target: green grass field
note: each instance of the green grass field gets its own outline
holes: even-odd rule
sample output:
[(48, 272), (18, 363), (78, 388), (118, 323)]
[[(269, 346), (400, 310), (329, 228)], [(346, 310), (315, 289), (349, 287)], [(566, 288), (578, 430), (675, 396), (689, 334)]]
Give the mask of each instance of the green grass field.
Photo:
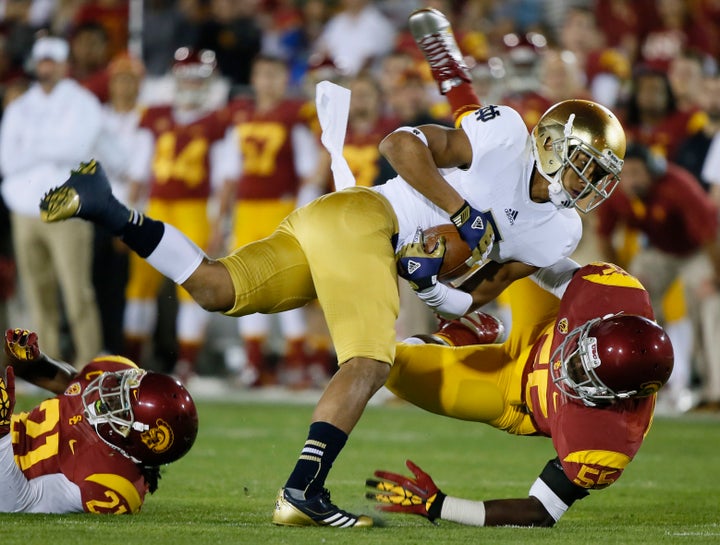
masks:
[[(4, 543), (30, 545), (101, 544), (197, 545), (206, 544), (371, 545), (464, 544), (468, 543), (507, 544), (683, 544), (720, 543), (720, 417), (699, 415), (675, 419), (657, 418), (644, 446), (618, 483), (575, 504), (553, 529), (499, 528), (473, 528), (442, 522), (436, 527), (418, 516), (376, 515), (377, 526), (369, 529), (285, 528), (272, 526), (270, 519), (275, 496), (291, 469), (305, 437), (312, 406), (302, 405), (211, 403), (199, 402), (200, 432), (194, 448), (185, 458), (166, 468), (158, 492), (148, 498), (141, 513), (135, 516), (90, 516), (0, 515)], [(554, 455), (549, 439), (512, 437), (483, 425), (449, 420), (404, 406), (370, 406), (332, 470), (328, 484), (335, 502), (349, 510), (373, 514), (372, 504), (364, 498), (364, 480), (374, 469), (405, 470), (404, 461), (408, 456), (431, 474), (446, 493), (479, 500), (507, 497), (523, 497), (547, 460)]]

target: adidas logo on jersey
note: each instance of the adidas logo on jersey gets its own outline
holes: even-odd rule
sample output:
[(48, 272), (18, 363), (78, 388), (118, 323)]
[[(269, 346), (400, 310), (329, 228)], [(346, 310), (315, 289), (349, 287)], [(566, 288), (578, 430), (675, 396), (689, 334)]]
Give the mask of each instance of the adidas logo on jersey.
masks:
[(510, 225), (514, 225), (515, 222), (518, 216), (518, 211), (510, 208), (506, 208), (505, 211), (508, 220), (510, 224)]

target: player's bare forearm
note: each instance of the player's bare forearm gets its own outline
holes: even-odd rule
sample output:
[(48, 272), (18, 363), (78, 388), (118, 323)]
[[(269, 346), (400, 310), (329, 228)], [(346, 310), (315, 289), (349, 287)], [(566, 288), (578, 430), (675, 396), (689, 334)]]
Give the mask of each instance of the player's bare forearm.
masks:
[(408, 183), (426, 197), (449, 214), (453, 214), (463, 206), (464, 199), (441, 175), (437, 168), (441, 167), (458, 166), (465, 164), (465, 157), (453, 160), (447, 157), (448, 153), (444, 151), (447, 147), (446, 142), (443, 138), (444, 133), (437, 134), (431, 129), (427, 131), (428, 126), (423, 126), (423, 132), (431, 134), (434, 138), (428, 137), (428, 146), (411, 133), (403, 131), (391, 133), (379, 144), (379, 150), (388, 161), (396, 172)]
[(473, 298), (473, 303), (472, 310), (475, 310), (497, 298), (512, 282), (521, 278), (528, 276), (539, 268), (520, 262), (508, 262), (502, 264), (490, 261), (474, 274), (465, 281), (459, 288), (472, 294)]
[(21, 378), (32, 384), (56, 394), (61, 394), (66, 390), (72, 380), (76, 377), (77, 373), (76, 369), (68, 363), (56, 360), (46, 355), (41, 353), (39, 359), (31, 362), (14, 360), (11, 358), (9, 363), (13, 366), (16, 376)]
[(29, 330), (18, 328), (5, 330), (4, 344), (1, 361), (3, 369), (12, 365), (15, 376), (19, 377), (26, 381), (50, 391), (56, 394), (64, 392), (71, 381), (77, 374), (75, 368), (68, 363), (51, 358), (40, 350), (37, 334)]
[(532, 496), (524, 499), (513, 499), (493, 500), (485, 501), (485, 526), (527, 526), (546, 527), (553, 526), (555, 521), (550, 515), (539, 500)]

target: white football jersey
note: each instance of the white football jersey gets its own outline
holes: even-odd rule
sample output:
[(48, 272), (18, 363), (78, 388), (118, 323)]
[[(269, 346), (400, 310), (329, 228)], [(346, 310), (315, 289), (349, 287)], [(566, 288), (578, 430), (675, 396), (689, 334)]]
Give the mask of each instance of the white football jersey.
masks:
[[(489, 258), (497, 262), (518, 261), (540, 267), (548, 266), (569, 255), (575, 250), (582, 233), (581, 219), (575, 209), (558, 209), (552, 202), (538, 203), (531, 200), (530, 186), (534, 163), (529, 133), (520, 115), (510, 107), (489, 105), (463, 117), (461, 127), (468, 135), (472, 148), (472, 162), (468, 169), (441, 169), (441, 174), (475, 209), (492, 213), (495, 226), (496, 240)], [(399, 221), (398, 251), (402, 245), (411, 241), (418, 227), (425, 229), (436, 225), (451, 223), (448, 215), (398, 176), (373, 189), (385, 196), (393, 206)]]

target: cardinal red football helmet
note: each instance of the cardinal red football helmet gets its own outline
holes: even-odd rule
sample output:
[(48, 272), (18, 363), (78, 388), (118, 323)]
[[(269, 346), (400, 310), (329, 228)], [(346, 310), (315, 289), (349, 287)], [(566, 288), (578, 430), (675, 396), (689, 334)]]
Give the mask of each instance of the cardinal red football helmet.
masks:
[(175, 93), (174, 102), (176, 106), (182, 109), (201, 109), (209, 98), (211, 84), (217, 65), (215, 52), (208, 50), (201, 50), (197, 51), (188, 47), (180, 47), (175, 51), (172, 72), (175, 82)]
[(185, 455), (194, 443), (198, 429), (198, 416), (192, 397), (179, 381), (168, 375), (135, 368), (117, 372), (105, 372), (89, 383), (82, 396), (86, 417), (101, 439), (137, 463), (149, 466), (157, 466), (173, 462)]
[(618, 399), (649, 396), (658, 391), (668, 380), (672, 371), (674, 359), (672, 345), (664, 329), (654, 322), (642, 316), (618, 314), (592, 320), (571, 331), (555, 351), (551, 359), (551, 377), (562, 393), (571, 398), (582, 400), (588, 407), (608, 403)]

